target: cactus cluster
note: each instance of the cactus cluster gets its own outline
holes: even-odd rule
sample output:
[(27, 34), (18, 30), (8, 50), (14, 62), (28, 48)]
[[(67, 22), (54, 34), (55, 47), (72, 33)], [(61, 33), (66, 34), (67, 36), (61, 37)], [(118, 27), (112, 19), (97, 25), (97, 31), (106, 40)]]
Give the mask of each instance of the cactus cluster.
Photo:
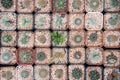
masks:
[(80, 79), (81, 78), (83, 74), (81, 69), (77, 68), (74, 68), (72, 71), (72, 77), (75, 79)]
[(8, 9), (12, 7), (13, 5), (13, 0), (1, 0), (1, 4), (4, 8)]
[(99, 80), (100, 78), (100, 73), (96, 70), (92, 70), (89, 72), (89, 76), (90, 80)]

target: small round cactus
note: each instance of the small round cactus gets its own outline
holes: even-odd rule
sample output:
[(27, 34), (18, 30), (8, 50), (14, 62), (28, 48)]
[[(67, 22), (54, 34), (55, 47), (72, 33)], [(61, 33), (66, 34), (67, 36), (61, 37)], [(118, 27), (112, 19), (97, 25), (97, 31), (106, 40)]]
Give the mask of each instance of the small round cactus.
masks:
[(89, 6), (91, 7), (89, 8), (96, 9), (99, 7), (99, 0), (90, 0)]
[(58, 69), (55, 71), (55, 75), (57, 78), (61, 78), (63, 75), (63, 70), (62, 69)]
[(80, 43), (82, 40), (82, 36), (80, 35), (75, 35), (74, 38), (74, 42), (76, 43)]
[(66, 1), (64, 0), (57, 0), (56, 6), (58, 7), (56, 8), (60, 8), (60, 9), (65, 7), (66, 5)]
[(114, 26), (118, 23), (116, 22), (119, 22), (119, 16), (116, 14), (112, 14), (112, 16), (108, 19), (108, 23), (113, 26)]
[(23, 33), (22, 35), (22, 39), (21, 37), (20, 41), (22, 44), (27, 44), (29, 40), (27, 35), (25, 34), (27, 33)]
[(72, 71), (72, 77), (75, 79), (80, 79), (81, 78), (83, 74), (81, 69), (77, 68), (74, 68)]
[(76, 18), (74, 22), (74, 24), (78, 26), (81, 25), (82, 21), (80, 18)]
[(32, 23), (32, 20), (29, 18), (23, 18), (25, 17), (21, 18), (21, 26), (27, 26)]
[(36, 55), (37, 59), (37, 60), (41, 61), (45, 60), (46, 56), (47, 55), (43, 52), (40, 52)]
[(43, 68), (42, 68), (40, 69), (39, 70), (39, 76), (42, 78), (44, 78), (48, 76), (48, 70), (47, 70)]
[(12, 56), (8, 53), (3, 53), (2, 56), (2, 60), (5, 61), (9, 61), (11, 57)]
[(31, 60), (32, 59), (31, 54), (27, 51), (22, 51), (24, 52), (20, 53), (19, 59), (22, 63), (23, 62), (29, 63)]
[(118, 39), (118, 36), (114, 35), (110, 34), (112, 35), (108, 35), (107, 37), (107, 41), (110, 42), (114, 42), (118, 41), (119, 37)]
[(3, 42), (8, 43), (12, 41), (13, 37), (11, 35), (7, 34), (3, 35), (1, 39), (2, 39)]
[(72, 7), (75, 9), (80, 9), (81, 1), (79, 0), (74, 0), (72, 3)]
[(92, 43), (93, 42), (97, 41), (98, 35), (97, 37), (97, 33), (91, 33), (89, 37), (89, 39)]
[(80, 59), (81, 57), (81, 53), (82, 52), (78, 51), (74, 53), (74, 58), (76, 59)]
[(1, 0), (1, 4), (4, 8), (9, 9), (13, 6), (13, 0)]
[(44, 35), (40, 35), (38, 38), (39, 42), (44, 44), (46, 41), (47, 40), (45, 36)]
[(12, 72), (8, 70), (9, 71), (6, 71), (2, 73), (2, 77), (6, 79), (7, 80), (11, 80), (13, 77)]
[(96, 70), (91, 70), (88, 75), (89, 75), (90, 80), (99, 80), (100, 78), (100, 73)]
[(27, 78), (29, 76), (29, 72), (27, 70), (23, 70), (21, 73), (21, 77), (23, 78)]
[(115, 64), (117, 62), (118, 58), (112, 53), (106, 57), (107, 63), (110, 64)]

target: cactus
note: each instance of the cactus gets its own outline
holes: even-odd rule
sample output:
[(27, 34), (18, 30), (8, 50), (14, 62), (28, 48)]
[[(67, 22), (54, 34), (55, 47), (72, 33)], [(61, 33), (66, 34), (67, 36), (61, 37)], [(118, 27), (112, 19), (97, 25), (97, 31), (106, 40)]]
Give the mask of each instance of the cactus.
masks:
[(13, 6), (13, 0), (1, 0), (1, 4), (4, 8), (9, 9)]
[(110, 64), (115, 64), (117, 62), (118, 58), (112, 53), (106, 57), (107, 63)]
[(92, 43), (93, 42), (97, 41), (98, 35), (97, 37), (97, 33), (92, 33), (89, 35), (89, 39)]
[(47, 40), (45, 36), (44, 35), (40, 35), (38, 38), (39, 42), (44, 44), (46, 41)]
[(27, 44), (29, 40), (28, 37), (25, 32), (23, 32), (22, 37), (20, 40), (21, 43), (23, 44)]
[(118, 36), (114, 35), (110, 34), (112, 35), (108, 35), (107, 37), (107, 41), (110, 42), (115, 42), (119, 40)]
[(29, 76), (29, 72), (27, 70), (23, 70), (21, 73), (21, 77), (23, 78), (27, 78)]
[(62, 20), (61, 16), (57, 14), (56, 17), (55, 22), (55, 26), (58, 27), (63, 26)]
[(53, 32), (52, 34), (51, 32), (52, 40), (56, 45), (62, 44), (66, 39), (66, 36), (63, 35), (57, 32)]
[(90, 80), (99, 80), (100, 78), (100, 73), (96, 70), (91, 70), (88, 75), (89, 75)]
[(5, 61), (9, 61), (11, 57), (12, 56), (8, 53), (3, 53), (2, 56), (2, 60)]
[(12, 72), (9, 70), (8, 71), (4, 71), (2, 74), (2, 77), (6, 79), (7, 80), (12, 80), (13, 76)]
[(39, 70), (39, 76), (42, 78), (44, 78), (48, 76), (48, 70), (44, 69), (46, 68), (42, 68), (40, 69)]
[(12, 22), (9, 17), (2, 17), (4, 18), (0, 19), (0, 24), (4, 24), (4, 26), (10, 27)]
[(117, 8), (115, 7), (119, 7), (119, 0), (110, 0), (110, 4), (111, 6)]
[(8, 34), (2, 35), (2, 38), (1, 38), (3, 42), (8, 43), (10, 43), (12, 40), (14, 38), (10, 35)]
[(75, 35), (74, 38), (74, 42), (76, 43), (80, 43), (82, 40), (82, 36), (80, 35)]
[(21, 26), (27, 26), (32, 23), (32, 20), (30, 18), (26, 18), (22, 17), (21, 20)]
[(74, 58), (76, 59), (80, 59), (81, 57), (81, 53), (82, 52), (78, 51), (74, 53)]
[(72, 77), (75, 79), (80, 79), (81, 78), (83, 74), (81, 69), (77, 68), (74, 68), (72, 71)]
[(30, 63), (30, 62), (32, 59), (30, 52), (26, 51), (22, 51), (22, 53), (20, 53), (19, 58), (20, 61), (24, 63)]
[(55, 71), (55, 75), (57, 78), (61, 78), (63, 75), (63, 70), (62, 69), (58, 69)]
[(81, 25), (82, 21), (80, 18), (76, 18), (74, 22), (74, 24), (78, 26)]
[(81, 3), (81, 1), (79, 0), (74, 0), (72, 3), (72, 7), (75, 9), (80, 9)]
[(36, 57), (37, 57), (37, 60), (41, 61), (45, 60), (46, 56), (44, 52), (39, 52)]
[(101, 0), (90, 0), (89, 4), (90, 8), (95, 9), (97, 9), (99, 7), (100, 3), (98, 2)]

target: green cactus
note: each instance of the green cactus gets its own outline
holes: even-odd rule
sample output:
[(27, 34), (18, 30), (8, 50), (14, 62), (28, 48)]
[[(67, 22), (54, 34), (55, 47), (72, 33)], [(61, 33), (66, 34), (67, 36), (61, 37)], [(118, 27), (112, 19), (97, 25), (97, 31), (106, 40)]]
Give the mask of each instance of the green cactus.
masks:
[(57, 3), (56, 5), (58, 9), (59, 7), (60, 9), (65, 7), (66, 5), (66, 0), (58, 0), (56, 1)]
[(46, 56), (47, 55), (43, 52), (39, 52), (36, 57), (37, 57), (37, 60), (41, 61), (45, 60)]
[(4, 8), (9, 9), (13, 6), (13, 0), (1, 0), (1, 4)]
[(4, 18), (0, 19), (0, 24), (4, 24), (4, 26), (9, 27), (10, 27), (12, 22), (9, 17), (2, 17)]
[(75, 79), (80, 79), (81, 78), (83, 74), (81, 69), (77, 68), (74, 68), (72, 71), (72, 77)]
[(89, 75), (90, 80), (99, 80), (100, 78), (100, 73), (96, 70), (91, 70), (88, 75)]
[(10, 35), (8, 34), (2, 35), (2, 38), (1, 38), (3, 42), (8, 43), (10, 43), (13, 39), (14, 38)]
[(110, 4), (111, 6), (116, 8), (117, 7), (118, 7), (120, 2), (118, 1), (120, 0), (110, 0)]
[(27, 78), (29, 75), (29, 71), (25, 70), (24, 69), (21, 73), (21, 77), (23, 78)]
[(100, 3), (98, 2), (101, 0), (90, 0), (89, 4), (90, 8), (95, 9), (97, 9), (99, 7)]
[(91, 33), (89, 37), (89, 39), (92, 43), (93, 42), (97, 41), (98, 37), (97, 33)]
[(22, 17), (21, 20), (21, 26), (27, 26), (32, 23), (32, 20), (29, 18)]
[(110, 42), (115, 42), (119, 40), (118, 36), (114, 35), (110, 34), (112, 35), (108, 35), (107, 37), (107, 41)]
[(58, 27), (63, 26), (61, 15), (58, 15), (57, 13), (55, 21), (55, 26)]
[(22, 34), (22, 39), (21, 37), (20, 41), (22, 44), (27, 44), (29, 41), (28, 37), (24, 31)]
[(115, 64), (117, 62), (118, 58), (116, 57), (117, 56), (112, 53), (106, 57), (107, 63), (110, 64)]
[(23, 62), (24, 63), (30, 63), (32, 58), (31, 55), (33, 55), (29, 53), (31, 52), (25, 51), (21, 51), (23, 52), (19, 54), (19, 61)]
[(46, 22), (46, 18), (45, 17), (42, 17), (38, 19), (40, 20), (36, 23), (36, 27), (40, 27), (44, 25)]
[(52, 34), (51, 32), (52, 40), (56, 45), (57, 45), (61, 44), (65, 41), (67, 37), (57, 32), (53, 32)]

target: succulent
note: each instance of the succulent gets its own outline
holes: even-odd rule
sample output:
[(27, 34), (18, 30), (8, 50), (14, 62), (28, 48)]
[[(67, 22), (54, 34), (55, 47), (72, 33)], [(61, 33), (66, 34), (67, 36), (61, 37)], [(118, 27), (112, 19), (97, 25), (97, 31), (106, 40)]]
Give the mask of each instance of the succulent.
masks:
[(66, 0), (53, 0), (56, 2), (55, 5), (58, 9), (64, 9), (62, 8), (66, 7)]
[(113, 26), (114, 26), (118, 23), (116, 22), (119, 22), (119, 16), (116, 14), (112, 14), (112, 16), (108, 19), (108, 23)]
[(92, 25), (92, 26), (97, 24), (97, 19), (94, 17), (92, 17), (88, 19), (88, 24)]
[(81, 78), (83, 74), (81, 69), (77, 68), (74, 68), (72, 71), (72, 77), (75, 79), (80, 79)]
[(81, 25), (82, 21), (80, 18), (76, 18), (74, 22), (74, 24), (78, 26)]
[(28, 63), (30, 62), (32, 58), (30, 52), (26, 51), (22, 51), (19, 55), (19, 59), (21, 62)]
[(8, 53), (3, 53), (2, 56), (2, 60), (5, 61), (9, 61), (11, 57), (12, 56)]
[(65, 54), (64, 54), (60, 52), (56, 52), (51, 58), (51, 62), (60, 63), (62, 63), (61, 59), (64, 60)]
[(74, 58), (76, 59), (80, 59), (81, 57), (81, 53), (82, 52), (78, 51), (74, 53)]
[(55, 71), (55, 75), (57, 78), (61, 78), (63, 75), (63, 70), (62, 69), (58, 69)]
[(52, 34), (51, 32), (52, 40), (56, 45), (57, 45), (61, 44), (65, 41), (67, 37), (57, 32), (53, 32)]
[(13, 0), (1, 0), (1, 4), (4, 8), (9, 9), (13, 6)]
[(48, 0), (39, 0), (38, 5), (39, 3), (39, 6), (43, 8), (46, 7), (48, 2), (46, 1)]
[(46, 68), (42, 68), (40, 69), (39, 70), (39, 76), (42, 78), (44, 78), (48, 76), (48, 70), (44, 69)]
[(113, 7), (118, 7), (119, 5), (119, 0), (110, 0), (110, 5)]
[(2, 35), (2, 38), (1, 38), (3, 42), (8, 43), (12, 41), (13, 37), (12, 36), (8, 34), (6, 34)]
[(63, 26), (61, 15), (58, 15), (57, 13), (55, 21), (55, 26), (58, 27)]
[(117, 62), (118, 58), (112, 53), (106, 57), (107, 63), (110, 64), (115, 64)]
[(29, 26), (27, 25), (31, 24), (32, 20), (29, 18), (22, 17), (21, 20), (21, 26)]
[(23, 78), (27, 78), (29, 75), (29, 71), (25, 70), (24, 69), (21, 73), (21, 77)]
[(100, 3), (98, 2), (101, 0), (90, 0), (89, 4), (90, 8), (95, 9), (97, 9), (99, 7)]
[(40, 52), (36, 55), (37, 59), (37, 60), (41, 61), (45, 60), (46, 56), (47, 55), (43, 52)]
[(100, 50), (95, 49), (97, 50), (90, 51), (88, 54), (88, 59), (92, 62), (99, 62), (102, 58), (102, 54), (98, 51)]
[(92, 42), (98, 41), (97, 40), (98, 36), (96, 32), (95, 33), (91, 33), (89, 36), (89, 40)]
[(9, 17), (4, 17), (0, 19), (0, 24), (4, 24), (4, 26), (9, 27), (11, 26), (12, 22)]
[(6, 79), (7, 80), (11, 80), (13, 77), (13, 75), (11, 71), (9, 69), (8, 71), (4, 71), (2, 74), (2, 77)]
[(44, 35), (40, 35), (38, 38), (39, 42), (44, 44), (46, 41), (47, 40), (45, 36)]
[(79, 0), (74, 0), (72, 3), (72, 7), (75, 9), (80, 9), (81, 3), (81, 1)]
[(24, 31), (22, 34), (22, 36), (20, 40), (21, 43), (23, 44), (27, 44), (29, 41), (28, 37)]
[(36, 23), (36, 27), (40, 27), (44, 25), (46, 22), (46, 18), (45, 17), (42, 17), (38, 19), (40, 20)]
[(119, 80), (118, 77), (119, 77), (119, 73), (114, 69), (111, 74), (110, 72), (107, 76), (107, 80)]
[(91, 70), (88, 75), (89, 75), (90, 80), (99, 80), (100, 78), (100, 73), (96, 70)]
[(108, 35), (107, 37), (107, 41), (110, 42), (114, 42), (118, 41), (119, 37), (118, 39), (118, 36), (114, 35), (110, 34), (112, 35)]
[(80, 35), (75, 35), (74, 38), (74, 42), (76, 43), (80, 43), (82, 40), (82, 36)]

